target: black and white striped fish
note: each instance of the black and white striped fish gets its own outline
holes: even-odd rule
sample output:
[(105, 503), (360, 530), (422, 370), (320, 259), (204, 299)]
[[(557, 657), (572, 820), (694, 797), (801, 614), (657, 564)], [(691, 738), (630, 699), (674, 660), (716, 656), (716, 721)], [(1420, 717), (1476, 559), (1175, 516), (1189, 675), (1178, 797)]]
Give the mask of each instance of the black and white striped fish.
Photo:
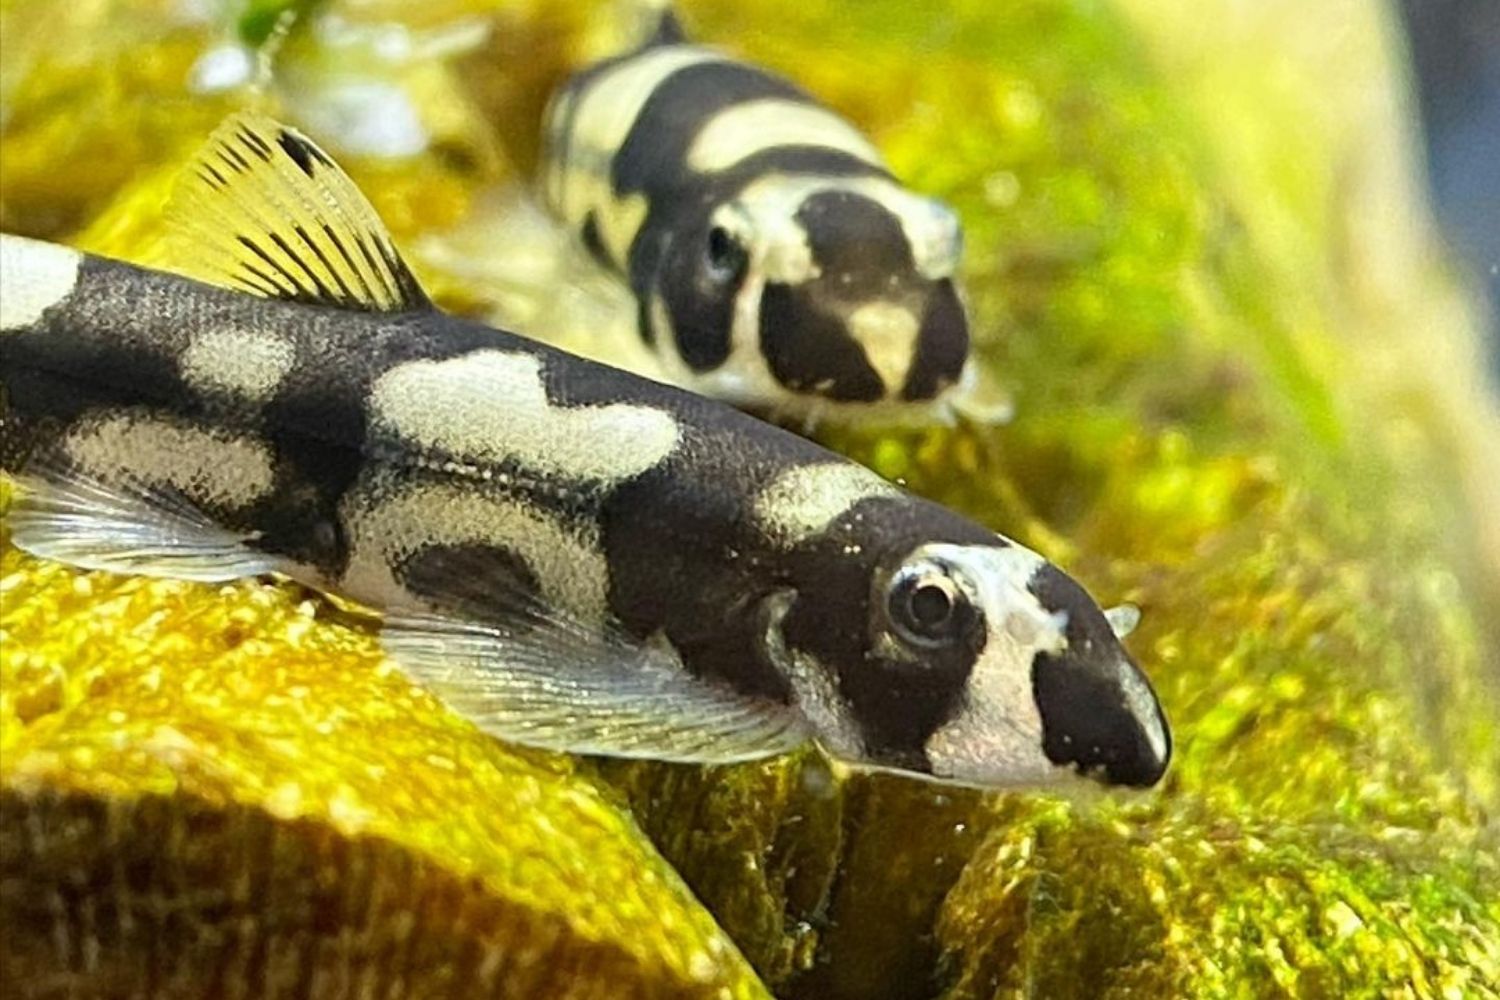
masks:
[(861, 414), (911, 412), (958, 400), (974, 383), (967, 315), (955, 282), (962, 244), (959, 219), (945, 204), (907, 189), (894, 178), (875, 147), (855, 127), (786, 80), (710, 48), (687, 44), (670, 9), (649, 42), (634, 51), (587, 68), (556, 92), (545, 117), (542, 174), (543, 198), (600, 262), (627, 282), (636, 299), (639, 331), (674, 383), (744, 407), (795, 417), (854, 409)]
[(276, 572), (383, 612), (383, 643), (394, 660), (468, 718), (506, 740), (571, 751), (709, 762), (764, 757), (814, 738), (838, 759), (985, 786), (1036, 782), (1074, 771), (1133, 786), (1157, 782), (1170, 756), (1169, 730), (1150, 686), (1087, 593), (1043, 558), (799, 437), (703, 398), (433, 310), (353, 184), (305, 137), (265, 119), (239, 115), (218, 131), (176, 194), (177, 261), (203, 281), (11, 236), (0, 237), (0, 462), (20, 486), (8, 518), (12, 540), (28, 552), (89, 568), (215, 581)]

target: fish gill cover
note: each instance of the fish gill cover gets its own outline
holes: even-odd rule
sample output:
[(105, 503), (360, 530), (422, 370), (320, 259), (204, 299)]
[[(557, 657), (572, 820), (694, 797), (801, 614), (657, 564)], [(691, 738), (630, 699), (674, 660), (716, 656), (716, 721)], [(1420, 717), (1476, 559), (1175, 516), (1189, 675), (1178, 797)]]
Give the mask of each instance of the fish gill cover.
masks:
[[(78, 573), (4, 548), (0, 593), (0, 977), (30, 995), (282, 995), (925, 998), (1035, 996), (1491, 996), (1500, 980), (1500, 737), (1496, 698), (1500, 616), (1500, 507), (1495, 402), (1464, 375), (1478, 367), (1471, 308), (1439, 258), (1410, 171), (1402, 72), (1385, 7), (1370, 0), (1203, 6), (1190, 17), (1158, 0), (846, 5), (686, 3), (696, 33), (791, 75), (869, 131), (903, 177), (957, 206), (968, 230), (966, 274), (981, 354), (1016, 394), (1017, 419), (1001, 430), (827, 434), (829, 443), (1046, 553), (1107, 602), (1134, 601), (1145, 615), (1129, 644), (1150, 672), (1179, 737), (1173, 770), (1161, 791), (1081, 802), (1040, 795), (984, 797), (881, 775), (838, 780), (814, 754), (726, 769), (569, 761), (485, 739), (382, 664), (370, 629), (292, 585), (205, 586)], [(0, 228), (139, 259), (151, 248), (171, 173), (227, 110), (268, 102), (340, 153), (445, 305), (489, 309), (494, 288), (424, 252), (494, 207), (485, 193), (526, 176), (545, 93), (585, 53), (599, 8), (472, 1), (251, 4), (239, 19), (148, 0), (57, 7), (43, 0), (0, 3)], [(273, 85), (262, 96), (208, 71), (271, 39)], [(305, 15), (279, 34), (278, 7)]]

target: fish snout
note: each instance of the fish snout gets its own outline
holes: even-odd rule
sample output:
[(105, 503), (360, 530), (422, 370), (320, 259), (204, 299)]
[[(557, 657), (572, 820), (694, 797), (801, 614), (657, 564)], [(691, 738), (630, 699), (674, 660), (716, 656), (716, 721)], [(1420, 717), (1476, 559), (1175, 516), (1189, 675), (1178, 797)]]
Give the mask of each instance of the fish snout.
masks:
[(1140, 787), (1154, 786), (1165, 773), (1172, 754), (1170, 731), (1163, 712), (1147, 678), (1123, 650), (1108, 658), (1085, 657), (1070, 649), (1036, 654), (1033, 669), (1033, 690), (1042, 723), (1044, 752), (1054, 764), (1075, 766), (1080, 772), (1102, 778), (1106, 783)]

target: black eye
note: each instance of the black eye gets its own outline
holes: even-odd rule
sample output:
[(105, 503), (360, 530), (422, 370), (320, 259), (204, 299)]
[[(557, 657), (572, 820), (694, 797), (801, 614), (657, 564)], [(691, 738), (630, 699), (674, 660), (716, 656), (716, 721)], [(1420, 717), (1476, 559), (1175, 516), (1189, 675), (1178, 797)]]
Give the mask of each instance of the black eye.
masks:
[(887, 601), (887, 613), (893, 629), (900, 638), (913, 645), (931, 648), (946, 646), (956, 643), (967, 635), (974, 621), (974, 611), (967, 596), (948, 573), (937, 565), (900, 572), (892, 582)]
[(744, 249), (724, 227), (715, 226), (710, 230), (706, 251), (706, 258), (710, 276), (719, 281), (728, 281), (738, 277), (746, 261), (746, 254)]

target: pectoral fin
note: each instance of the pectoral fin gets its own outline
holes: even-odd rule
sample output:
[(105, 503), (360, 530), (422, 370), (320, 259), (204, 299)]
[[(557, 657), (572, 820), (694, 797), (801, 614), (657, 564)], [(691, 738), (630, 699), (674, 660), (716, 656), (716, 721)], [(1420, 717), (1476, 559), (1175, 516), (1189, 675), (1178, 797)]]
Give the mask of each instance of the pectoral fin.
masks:
[(1104, 615), (1112, 631), (1117, 638), (1123, 639), (1136, 629), (1141, 619), (1141, 610), (1133, 604), (1126, 603), (1105, 610)]
[(723, 685), (693, 677), (669, 649), (582, 626), (548, 612), (521, 617), (514, 626), (486, 626), (444, 617), (420, 615), (388, 618), (382, 637), (388, 655), (414, 679), (482, 729), (506, 741), (572, 753), (720, 764), (766, 757), (789, 751), (810, 738), (806, 722), (792, 706), (740, 694)]
[(953, 390), (950, 400), (953, 414), (965, 422), (981, 427), (1000, 426), (1008, 423), (1014, 418), (1015, 404), (1013, 394), (983, 365), (971, 357), (960, 384)]
[(221, 526), (181, 497), (159, 486), (139, 482), (105, 483), (81, 475), (56, 462), (35, 462), (14, 479), (18, 490), (6, 517), (14, 545), (30, 554), (85, 569), (207, 582), (221, 582), (265, 574), (278, 570), (277, 558), (249, 547), (250, 538)]

